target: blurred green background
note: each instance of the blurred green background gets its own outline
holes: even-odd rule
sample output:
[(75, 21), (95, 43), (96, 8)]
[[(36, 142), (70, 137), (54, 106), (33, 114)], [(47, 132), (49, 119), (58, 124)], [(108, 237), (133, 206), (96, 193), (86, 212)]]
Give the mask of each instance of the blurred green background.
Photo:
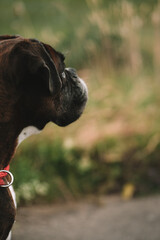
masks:
[(36, 38), (52, 46), (66, 55), (66, 65), (76, 68), (81, 76), (87, 83), (89, 90), (89, 100), (85, 111), (80, 120), (65, 128), (61, 128), (49, 123), (41, 134), (27, 139), (19, 148), (12, 162), (11, 168), (15, 178), (15, 188), (19, 204), (61, 202), (80, 199), (86, 197), (110, 194), (120, 194), (126, 199), (133, 197), (160, 192), (160, 113), (159, 109), (160, 103), (160, 16), (160, 1), (152, 0), (120, 0), (116, 1), (106, 0), (25, 0), (21, 1), (7, 0), (0, 0), (0, 34), (17, 34), (30, 38)]

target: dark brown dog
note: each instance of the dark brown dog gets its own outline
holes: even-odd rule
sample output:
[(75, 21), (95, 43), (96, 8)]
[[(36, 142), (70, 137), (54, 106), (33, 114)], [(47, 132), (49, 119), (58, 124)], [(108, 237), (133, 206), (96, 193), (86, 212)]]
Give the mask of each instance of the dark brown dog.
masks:
[[(19, 36), (1, 36), (0, 39), (0, 171), (8, 165), (14, 154), (17, 144), (30, 134), (27, 129), (31, 126), (39, 130), (43, 129), (46, 124), (51, 121), (60, 126), (65, 126), (79, 118), (83, 111), (87, 100), (87, 88), (83, 81), (78, 77), (75, 70), (70, 68), (65, 68), (64, 60), (64, 56), (48, 45), (33, 39), (25, 39)], [(0, 240), (6, 239), (14, 222), (15, 216), (15, 209), (9, 188), (0, 188)]]

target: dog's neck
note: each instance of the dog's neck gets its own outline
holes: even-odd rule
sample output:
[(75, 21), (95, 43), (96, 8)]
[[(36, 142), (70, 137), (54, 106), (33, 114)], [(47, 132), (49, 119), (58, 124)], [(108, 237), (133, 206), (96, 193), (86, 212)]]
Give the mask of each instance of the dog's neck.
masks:
[(16, 129), (16, 124), (4, 123), (0, 123), (0, 169), (4, 169), (9, 163), (10, 161), (13, 157), (16, 150), (16, 149), (20, 143), (28, 137), (32, 135), (40, 132), (36, 127), (32, 126), (27, 127), (21, 130), (20, 131), (17, 127)]
[(17, 131), (14, 129), (13, 128), (12, 124), (6, 123), (0, 123), (0, 169), (2, 169), (8, 165), (10, 160), (13, 156), (14, 155), (17, 143)]
[[(11, 123), (4, 123), (0, 122), (0, 169), (4, 169), (9, 163), (13, 156), (16, 150), (16, 147), (25, 139), (31, 135), (36, 133), (39, 132), (37, 128), (33, 127), (33, 126), (25, 128), (22, 128), (22, 131), (20, 131), (20, 127), (18, 123), (19, 122), (14, 121)], [(14, 199), (12, 199), (13, 195), (11, 195), (11, 187), (9, 188), (0, 188), (0, 239), (8, 239), (7, 236), (11, 229), (15, 219), (15, 208), (16, 204), (14, 203)]]

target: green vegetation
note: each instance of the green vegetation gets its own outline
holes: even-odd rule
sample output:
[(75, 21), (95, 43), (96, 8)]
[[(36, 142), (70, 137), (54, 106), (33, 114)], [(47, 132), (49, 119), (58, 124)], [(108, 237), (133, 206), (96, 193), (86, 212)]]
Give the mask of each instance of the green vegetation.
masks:
[(12, 170), (15, 176), (15, 183), (14, 185), (17, 192), (17, 200), (22, 203), (35, 202), (42, 203), (47, 201), (50, 202), (76, 200), (85, 196), (98, 196), (103, 194), (122, 193), (125, 186), (129, 184), (134, 187), (134, 191), (130, 194), (139, 195), (159, 192), (160, 170), (160, 163), (159, 159), (160, 151), (160, 136), (156, 135), (152, 136), (144, 136), (135, 134), (135, 136), (129, 137), (107, 138), (100, 141), (89, 150), (82, 148), (75, 147), (69, 148), (65, 147), (60, 140), (56, 140), (52, 143), (47, 140), (43, 141), (38, 144), (25, 144), (22, 151), (17, 154), (16, 158), (12, 164)]
[(64, 129), (49, 124), (41, 134), (25, 141), (19, 149), (12, 163), (12, 170), (15, 176), (15, 187), (20, 203), (71, 200), (81, 198), (88, 195), (96, 195), (114, 193), (124, 193), (125, 186), (133, 186), (130, 195), (139, 195), (159, 192), (160, 180), (160, 125), (159, 121), (160, 117), (159, 105), (160, 101), (159, 79), (160, 73), (160, 1), (125, 0), (118, 1), (104, 0), (53, 0), (33, 0), (25, 1), (1, 0), (0, 7), (0, 34), (18, 34), (28, 37), (37, 38), (50, 44), (57, 49), (65, 53), (67, 66), (73, 66), (79, 70), (79, 75), (85, 79), (89, 88), (89, 101), (85, 112), (80, 120)]

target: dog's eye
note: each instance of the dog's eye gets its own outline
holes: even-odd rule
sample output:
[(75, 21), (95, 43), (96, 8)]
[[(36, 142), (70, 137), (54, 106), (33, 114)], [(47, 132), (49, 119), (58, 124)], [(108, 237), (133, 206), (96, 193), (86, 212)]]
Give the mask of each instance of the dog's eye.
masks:
[(64, 73), (63, 71), (61, 75), (63, 79), (66, 79), (66, 76), (65, 71)]

